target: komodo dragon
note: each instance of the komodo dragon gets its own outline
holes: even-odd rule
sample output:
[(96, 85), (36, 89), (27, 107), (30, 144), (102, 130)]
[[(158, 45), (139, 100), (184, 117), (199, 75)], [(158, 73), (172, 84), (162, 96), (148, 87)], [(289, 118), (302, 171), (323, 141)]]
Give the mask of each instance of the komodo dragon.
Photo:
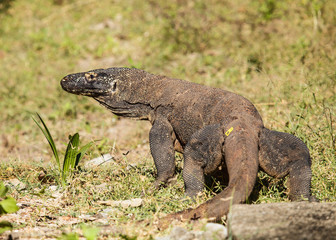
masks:
[(312, 201), (316, 200), (310, 193), (311, 176), (311, 161), (308, 149), (302, 141), (290, 134), (270, 130), (264, 127), (261, 117), (252, 103), (243, 97), (227, 91), (181, 80), (151, 74), (139, 69), (121, 68), (107, 68), (72, 74), (68, 75), (61, 80), (61, 85), (64, 90), (70, 93), (92, 97), (115, 114), (120, 116), (151, 121), (152, 126), (149, 135), (151, 153), (153, 157), (157, 171), (155, 186), (165, 183), (175, 175), (175, 163), (174, 154), (175, 150), (184, 153), (184, 161), (183, 176), (186, 195), (194, 197), (204, 188), (204, 174), (209, 175), (222, 164), (226, 167), (229, 178), (228, 186), (213, 198), (194, 209), (189, 209), (170, 215), (165, 219), (173, 219), (186, 220), (204, 218), (217, 221), (228, 212), (230, 203), (235, 204), (244, 202), (252, 191), (255, 184), (259, 167), (272, 177), (281, 178), (289, 174), (289, 199), (294, 200), (306, 199)]

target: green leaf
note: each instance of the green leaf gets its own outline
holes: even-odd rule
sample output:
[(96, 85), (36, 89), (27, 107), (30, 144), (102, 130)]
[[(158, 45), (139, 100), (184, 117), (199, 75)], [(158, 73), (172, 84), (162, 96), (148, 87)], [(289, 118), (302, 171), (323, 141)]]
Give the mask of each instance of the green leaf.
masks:
[(70, 162), (70, 166), (71, 170), (75, 169), (76, 158), (77, 158), (79, 146), (79, 134), (77, 133), (75, 133), (72, 138), (71, 141), (70, 141), (74, 149), (74, 152), (71, 154), (73, 154), (70, 159), (71, 160)]
[(16, 200), (14, 198), (10, 197), (6, 197), (4, 200), (0, 201), (0, 207), (4, 212), (5, 213), (13, 213), (19, 210), (19, 208), (16, 204)]
[(93, 227), (87, 227), (86, 225), (82, 225), (81, 227), (83, 234), (86, 239), (87, 240), (96, 240), (99, 232), (100, 231), (99, 228)]
[(62, 236), (57, 239), (62, 240), (78, 240), (79, 238), (78, 234), (74, 233), (67, 233), (69, 234), (62, 233)]
[(129, 240), (136, 240), (137, 238), (137, 236), (131, 237), (127, 235), (122, 234), (118, 235), (122, 238), (120, 239)]
[(64, 158), (62, 175), (62, 179), (63, 183), (65, 183), (67, 177), (74, 168), (76, 162), (76, 158), (78, 151), (79, 139), (79, 135), (80, 134), (76, 133), (70, 139), (69, 143), (68, 143)]
[(76, 158), (75, 168), (76, 168), (83, 157), (89, 148), (92, 146), (93, 142), (90, 142), (84, 146), (79, 150), (77, 155)]
[(5, 197), (9, 189), (7, 189), (9, 188), (2, 183), (4, 182), (0, 182), (0, 197), (3, 198)]
[(0, 224), (0, 234), (1, 234), (6, 231), (9, 230), (13, 229), (13, 227), (11, 223), (7, 221), (1, 221)]
[(32, 118), (39, 128), (40, 128), (48, 142), (51, 148), (57, 163), (60, 171), (61, 169), (60, 162), (57, 149), (53, 139), (48, 129), (41, 116), (37, 113), (36, 114), (41, 122), (43, 126), (43, 128), (32, 115)]

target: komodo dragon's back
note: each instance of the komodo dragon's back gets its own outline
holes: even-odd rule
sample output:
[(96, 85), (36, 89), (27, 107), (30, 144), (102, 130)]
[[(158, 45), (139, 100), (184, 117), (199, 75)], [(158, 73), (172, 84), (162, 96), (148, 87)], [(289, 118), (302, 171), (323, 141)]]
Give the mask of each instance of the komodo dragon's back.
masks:
[(186, 194), (192, 197), (196, 196), (204, 188), (204, 174), (210, 175), (221, 166), (225, 165), (227, 171), (223, 171), (223, 175), (228, 174), (229, 180), (228, 186), (220, 193), (210, 200), (193, 209), (189, 209), (169, 215), (161, 220), (161, 224), (170, 223), (172, 218), (182, 220), (197, 219), (201, 217), (206, 217), (213, 220), (218, 220), (229, 211), (229, 205), (244, 202), (251, 192), (255, 184), (259, 167), (271, 176), (280, 178), (289, 175), (290, 191), (289, 196), (291, 200), (299, 200), (304, 199), (315, 200), (310, 193), (311, 171), (311, 162), (308, 149), (303, 142), (291, 134), (272, 131), (265, 128), (258, 112), (251, 102), (239, 95), (223, 90), (209, 87), (177, 79), (151, 74), (138, 69), (122, 68), (110, 68), (72, 74), (63, 78), (61, 82), (62, 88), (70, 93), (92, 97), (115, 114), (126, 117), (149, 120), (152, 125), (149, 135), (151, 153), (157, 170), (156, 187), (166, 183), (174, 176), (175, 170), (174, 152), (178, 151), (184, 153), (184, 163), (183, 176)]

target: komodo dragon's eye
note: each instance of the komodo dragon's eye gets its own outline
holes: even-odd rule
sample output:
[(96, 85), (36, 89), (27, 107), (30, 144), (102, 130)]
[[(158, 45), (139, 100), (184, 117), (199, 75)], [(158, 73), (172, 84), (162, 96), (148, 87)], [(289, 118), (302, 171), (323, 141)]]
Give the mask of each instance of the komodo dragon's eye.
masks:
[(90, 81), (93, 80), (95, 80), (97, 76), (97, 74), (93, 72), (89, 72), (85, 74), (86, 79)]

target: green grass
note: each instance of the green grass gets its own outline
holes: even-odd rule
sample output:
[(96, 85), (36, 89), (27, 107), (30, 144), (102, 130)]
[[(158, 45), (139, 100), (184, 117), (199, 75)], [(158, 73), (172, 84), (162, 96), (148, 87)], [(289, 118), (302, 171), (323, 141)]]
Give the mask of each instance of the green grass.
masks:
[[(52, 132), (57, 149), (63, 149), (68, 135), (78, 131), (84, 142), (96, 141), (88, 156), (84, 157), (84, 161), (109, 151), (118, 160), (107, 167), (83, 171), (71, 180), (70, 186), (65, 191), (65, 199), (62, 206), (51, 206), (46, 209), (56, 216), (78, 216), (85, 213), (95, 214), (107, 207), (96, 204), (98, 200), (120, 200), (140, 197), (145, 200), (143, 207), (132, 209), (120, 209), (108, 219), (109, 223), (124, 227), (128, 236), (139, 235), (148, 239), (150, 234), (157, 234), (148, 227), (137, 233), (137, 226), (126, 227), (132, 221), (144, 219), (152, 219), (163, 213), (174, 212), (195, 205), (178, 200), (183, 196), (183, 185), (180, 170), (177, 185), (151, 192), (151, 185), (155, 177), (154, 166), (148, 151), (148, 126), (141, 123), (128, 124), (124, 129), (133, 128), (127, 135), (116, 135), (113, 129), (120, 127), (120, 120), (89, 98), (74, 96), (63, 91), (59, 84), (60, 79), (69, 73), (104, 67), (119, 66), (136, 66), (153, 73), (179, 78), (236, 92), (251, 100), (259, 110), (267, 127), (272, 129), (291, 133), (302, 139), (311, 150), (313, 175), (312, 188), (313, 194), (323, 201), (336, 201), (336, 115), (336, 50), (335, 41), (336, 35), (335, 0), (274, 1), (244, 0), (234, 1), (204, 0), (190, 1), (148, 1), (126, 0), (106, 1), (78, 0), (50, 1), (35, 0), (29, 1), (15, 0), (10, 2), (9, 8), (0, 5), (0, 113), (0, 180), (19, 179), (27, 185), (25, 190), (13, 189), (11, 193), (16, 200), (30, 196), (35, 198), (50, 199), (52, 194), (47, 190), (38, 196), (34, 195), (55, 182), (38, 180), (42, 172), (47, 176), (56, 176), (57, 169), (47, 143), (42, 139), (40, 131), (30, 117), (32, 113), (40, 112)], [(250, 201), (254, 203), (288, 201), (285, 181), (277, 181), (260, 172), (259, 176), (260, 196)], [(38, 214), (34, 213), (31, 220), (23, 226), (48, 225), (47, 221), (38, 222)], [(122, 155), (130, 150), (135, 152), (139, 149), (147, 154)], [(199, 201), (203, 201), (211, 197), (212, 193), (209, 189)], [(107, 188), (101, 192), (96, 186), (107, 182)], [(15, 228), (24, 227), (18, 223)]]

